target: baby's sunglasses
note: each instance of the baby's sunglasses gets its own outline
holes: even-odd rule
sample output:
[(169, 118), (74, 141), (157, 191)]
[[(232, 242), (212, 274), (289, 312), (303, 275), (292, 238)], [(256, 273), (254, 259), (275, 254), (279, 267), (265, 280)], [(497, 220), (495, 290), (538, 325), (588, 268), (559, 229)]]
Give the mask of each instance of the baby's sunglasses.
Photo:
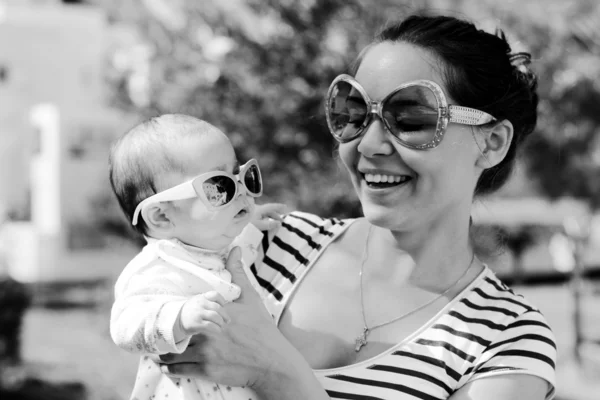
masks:
[(134, 226), (137, 224), (139, 215), (145, 208), (152, 204), (169, 201), (182, 200), (197, 197), (205, 204), (208, 210), (213, 211), (220, 210), (230, 205), (237, 196), (238, 192), (238, 181), (244, 186), (248, 194), (253, 197), (260, 197), (263, 189), (262, 178), (258, 164), (255, 159), (251, 159), (247, 163), (240, 167), (240, 172), (236, 175), (223, 171), (213, 171), (202, 174), (190, 180), (178, 185), (160, 192), (147, 198), (138, 204), (133, 214), (132, 223)]
[(414, 149), (431, 149), (439, 145), (445, 133), (448, 123), (457, 123), (467, 125), (483, 125), (497, 120), (492, 116), (482, 111), (471, 108), (453, 105), (448, 105), (446, 98), (440, 86), (434, 82), (427, 80), (417, 80), (400, 85), (379, 102), (371, 100), (361, 85), (351, 76), (343, 74), (335, 78), (329, 88), (326, 99), (326, 118), (329, 129), (334, 138), (341, 143), (346, 143), (358, 137), (366, 130), (374, 114), (378, 116), (389, 133), (403, 146)]

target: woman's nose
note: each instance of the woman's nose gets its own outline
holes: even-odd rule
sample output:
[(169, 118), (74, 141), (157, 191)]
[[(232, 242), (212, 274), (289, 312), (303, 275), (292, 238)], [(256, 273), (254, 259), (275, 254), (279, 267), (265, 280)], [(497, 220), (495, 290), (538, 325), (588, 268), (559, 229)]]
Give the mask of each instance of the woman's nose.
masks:
[(378, 116), (374, 115), (369, 124), (365, 129), (365, 132), (361, 135), (359, 144), (357, 148), (360, 153), (367, 157), (370, 157), (378, 155), (389, 155), (393, 153), (394, 148), (390, 141), (390, 138), (382, 120)]

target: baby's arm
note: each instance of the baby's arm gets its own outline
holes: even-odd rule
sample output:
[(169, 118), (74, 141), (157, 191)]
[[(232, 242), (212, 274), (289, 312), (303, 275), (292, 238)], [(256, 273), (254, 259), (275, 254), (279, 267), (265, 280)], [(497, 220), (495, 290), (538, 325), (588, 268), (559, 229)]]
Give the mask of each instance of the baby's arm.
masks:
[(127, 281), (117, 285), (116, 300), (112, 308), (110, 329), (113, 340), (119, 347), (134, 353), (151, 353), (158, 354), (182, 352), (188, 346), (190, 334), (198, 332), (199, 327), (215, 328), (224, 321), (218, 313), (223, 302), (222, 297), (214, 292), (210, 294), (211, 287), (207, 284), (203, 287), (199, 287), (198, 293), (205, 293), (190, 298), (185, 296), (181, 286), (181, 277), (169, 272), (166, 268), (157, 266), (131, 276)]

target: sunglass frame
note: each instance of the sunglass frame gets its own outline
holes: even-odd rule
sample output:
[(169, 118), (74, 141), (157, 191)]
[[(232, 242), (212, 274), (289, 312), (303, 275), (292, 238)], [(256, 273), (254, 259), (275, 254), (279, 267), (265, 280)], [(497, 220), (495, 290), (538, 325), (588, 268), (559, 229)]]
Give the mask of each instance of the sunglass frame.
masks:
[[(487, 124), (496, 120), (492, 115), (476, 109), (448, 104), (446, 97), (441, 87), (435, 82), (428, 80), (416, 80), (405, 83), (395, 88), (379, 102), (372, 100), (360, 84), (351, 75), (343, 74), (336, 77), (332, 82), (328, 90), (325, 105), (327, 123), (330, 132), (339, 143), (347, 143), (361, 136), (371, 122), (373, 114), (377, 115), (383, 123), (386, 129), (397, 142), (404, 146), (412, 149), (423, 150), (435, 148), (441, 143), (449, 123), (477, 126)], [(384, 104), (399, 91), (414, 86), (422, 86), (431, 90), (438, 104), (438, 115), (435, 135), (430, 142), (422, 144), (414, 144), (401, 139), (394, 134), (389, 124), (382, 114)], [(343, 138), (335, 134), (330, 117), (330, 104), (333, 91), (340, 81), (346, 82), (359, 92), (367, 104), (368, 110), (365, 119), (354, 135), (348, 138)]]

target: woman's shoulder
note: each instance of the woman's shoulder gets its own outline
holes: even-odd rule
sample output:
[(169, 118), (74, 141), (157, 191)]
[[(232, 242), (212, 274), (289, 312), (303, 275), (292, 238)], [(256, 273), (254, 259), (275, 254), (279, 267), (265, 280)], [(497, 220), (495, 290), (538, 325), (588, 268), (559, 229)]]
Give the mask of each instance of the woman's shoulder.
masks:
[(495, 274), (487, 265), (476, 283), (459, 301), (460, 305), (457, 307), (466, 317), (489, 321), (489, 325), (494, 327), (493, 331), (498, 333), (512, 327), (516, 324), (524, 324), (524, 320), (538, 321), (530, 324), (541, 326), (551, 334), (551, 330), (540, 310), (522, 295), (514, 291), (499, 278)]
[(514, 291), (499, 278), (490, 268), (486, 266), (480, 284), (473, 288), (473, 292), (488, 306), (497, 307), (504, 310), (504, 314), (515, 318), (525, 313), (541, 313), (536, 306), (531, 303), (522, 295)]
[(523, 374), (539, 376), (550, 383), (550, 393), (554, 388), (556, 353), (555, 337), (548, 323), (540, 310), (523, 296), (514, 291), (486, 267), (479, 282), (459, 302), (447, 316), (459, 325), (463, 324), (463, 330), (469, 332), (470, 338), (475, 338), (480, 350), (473, 352), (472, 364), (465, 372), (461, 380), (461, 385), (473, 380), (500, 374)]

